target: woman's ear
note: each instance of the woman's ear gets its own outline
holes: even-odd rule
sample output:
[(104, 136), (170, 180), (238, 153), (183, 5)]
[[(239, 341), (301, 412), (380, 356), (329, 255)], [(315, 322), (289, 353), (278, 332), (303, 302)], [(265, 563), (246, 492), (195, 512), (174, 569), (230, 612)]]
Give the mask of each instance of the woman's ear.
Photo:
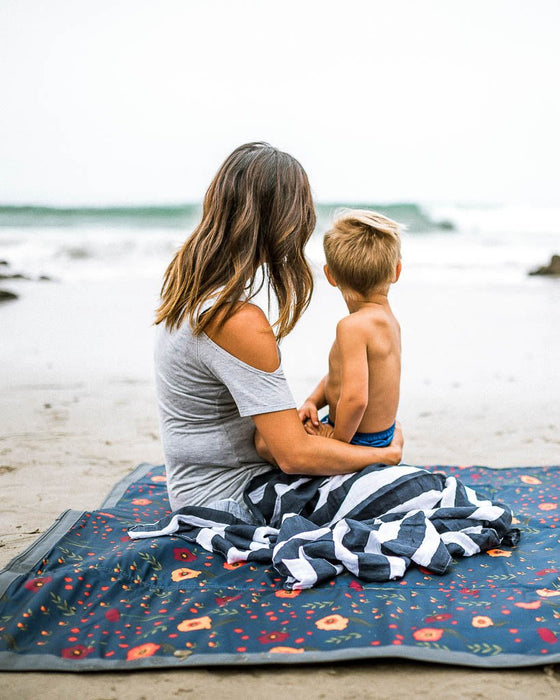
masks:
[(338, 286), (331, 273), (328, 267), (329, 266), (325, 264), (323, 268), (326, 277), (328, 281), (332, 286), (336, 287)]
[(402, 261), (399, 260), (395, 269), (395, 273), (393, 281), (393, 283), (395, 283), (399, 280), (402, 269)]

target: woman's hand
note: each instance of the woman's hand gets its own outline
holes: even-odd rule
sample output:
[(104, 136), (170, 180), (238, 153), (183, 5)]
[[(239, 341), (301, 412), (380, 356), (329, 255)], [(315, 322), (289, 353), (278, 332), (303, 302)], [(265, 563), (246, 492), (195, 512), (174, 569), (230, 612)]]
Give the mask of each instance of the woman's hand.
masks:
[(332, 426), (319, 422), (318, 425), (314, 425), (311, 420), (306, 420), (303, 424), (306, 432), (310, 435), (318, 436), (328, 438), (333, 438), (334, 429)]
[(393, 439), (389, 446), (385, 449), (389, 451), (386, 459), (391, 461), (386, 461), (387, 464), (397, 465), (401, 462), (404, 442), (401, 424), (397, 420), (395, 428)]
[[(299, 418), (304, 425), (308, 422), (310, 422), (312, 426), (319, 427), (320, 423), (318, 416), (318, 408), (316, 404), (308, 398), (303, 404), (298, 411)], [(316, 435), (321, 433), (309, 433)]]

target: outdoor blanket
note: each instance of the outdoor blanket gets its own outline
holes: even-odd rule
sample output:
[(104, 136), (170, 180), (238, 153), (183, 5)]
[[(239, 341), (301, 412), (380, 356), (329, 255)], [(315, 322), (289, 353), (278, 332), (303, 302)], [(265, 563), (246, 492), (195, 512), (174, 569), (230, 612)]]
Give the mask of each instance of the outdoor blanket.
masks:
[[(475, 556), (455, 558), (443, 575), (413, 564), (401, 579), (369, 582), (346, 571), (306, 590), (284, 588), (284, 579), (272, 565), (251, 560), (233, 563), (177, 536), (131, 540), (126, 533), (135, 525), (159, 521), (170, 515), (163, 467), (142, 465), (115, 488), (97, 512), (66, 511), (50, 529), (0, 573), (0, 670), (28, 670), (99, 671), (237, 664), (308, 663), (391, 657), (492, 668), (517, 667), (560, 662), (560, 582), (559, 467), (525, 467), (498, 470), (481, 467), (427, 467), (437, 478), (457, 477), (461, 483), (476, 490), (479, 500), (507, 503), (514, 511), (513, 523), (522, 533), (517, 547), (499, 545)], [(308, 511), (300, 516), (313, 523)]]
[(251, 481), (244, 494), (248, 516), (238, 517), (222, 510), (205, 507), (184, 507), (155, 524), (135, 526), (129, 533), (132, 539), (178, 534), (210, 551), (223, 555), (229, 564), (250, 561), (271, 564), (284, 580), (285, 589), (305, 589), (326, 581), (346, 570), (365, 581), (385, 581), (401, 578), (412, 562), (441, 575), (450, 568), (453, 556), (469, 556), (503, 544), (516, 545), (520, 530), (512, 528), (510, 508), (480, 497), (456, 478), (409, 465), (389, 466), (379, 464), (368, 467), (361, 472), (327, 478), (293, 476), (277, 471), (257, 477)]

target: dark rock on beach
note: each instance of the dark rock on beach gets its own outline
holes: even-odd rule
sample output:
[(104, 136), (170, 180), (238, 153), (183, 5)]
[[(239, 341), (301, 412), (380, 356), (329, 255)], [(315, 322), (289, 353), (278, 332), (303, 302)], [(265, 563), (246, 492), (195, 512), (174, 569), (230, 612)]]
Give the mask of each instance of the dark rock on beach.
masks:
[(19, 273), (8, 274), (0, 273), (0, 280), (31, 280), (32, 278), (26, 275)]
[(442, 230), (451, 231), (455, 230), (455, 226), (453, 222), (449, 220), (442, 220), (437, 223), (437, 227)]
[(15, 300), (18, 299), (18, 295), (10, 291), (4, 289), (0, 289), (0, 303), (7, 301)]
[(540, 267), (534, 270), (529, 272), (529, 275), (560, 276), (560, 255), (552, 255), (550, 262), (548, 265)]

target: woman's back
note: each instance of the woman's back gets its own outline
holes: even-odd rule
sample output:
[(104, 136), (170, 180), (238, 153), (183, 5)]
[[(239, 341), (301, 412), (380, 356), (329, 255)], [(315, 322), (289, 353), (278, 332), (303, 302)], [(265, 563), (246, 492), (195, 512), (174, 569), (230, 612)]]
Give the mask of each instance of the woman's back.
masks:
[(271, 469), (271, 465), (261, 460), (254, 447), (253, 435), (255, 427), (250, 415), (294, 408), (295, 404), (280, 366), (273, 372), (266, 372), (246, 364), (213, 342), (204, 332), (195, 336), (187, 320), (176, 330), (170, 331), (161, 324), (158, 328), (155, 353), (156, 389), (162, 440), (168, 477), (168, 490), (172, 509), (187, 505), (205, 505), (222, 498), (240, 499), (244, 488), (253, 477)]

